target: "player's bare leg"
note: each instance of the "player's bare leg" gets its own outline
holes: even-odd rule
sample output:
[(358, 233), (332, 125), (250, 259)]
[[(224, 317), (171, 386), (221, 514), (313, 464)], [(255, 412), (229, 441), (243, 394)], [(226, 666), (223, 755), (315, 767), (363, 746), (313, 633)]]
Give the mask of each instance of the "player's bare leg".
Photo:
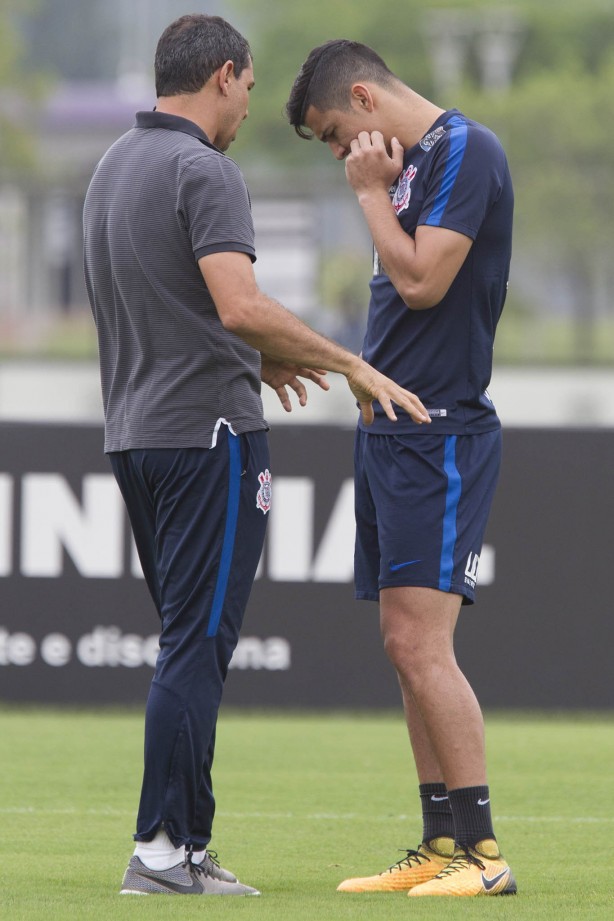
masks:
[[(407, 850), (406, 856), (386, 870), (373, 876), (350, 878), (341, 883), (339, 890), (349, 892), (359, 892), (401, 890), (409, 891), (432, 878), (452, 860), (454, 848), (453, 825), (448, 804), (443, 772), (436, 749), (431, 742), (430, 736), (420, 710), (415, 700), (411, 685), (404, 670), (393, 660), (398, 672), (403, 698), (407, 724), (420, 784), (429, 785), (426, 792), (438, 794), (436, 803), (429, 803), (422, 787), (424, 831), (423, 839), (417, 850)], [(435, 644), (437, 648), (448, 649), (451, 642), (448, 632), (453, 630), (460, 602), (458, 598), (452, 615), (439, 618), (440, 624), (446, 624), (443, 638), (438, 638)], [(397, 618), (402, 626), (408, 622), (407, 617)], [(433, 821), (433, 812), (440, 812)], [(432, 834), (425, 833), (430, 827)], [(441, 814), (444, 810), (446, 814), (442, 819)], [(407, 627), (402, 633), (408, 633)], [(452, 619), (452, 626), (447, 626)], [(429, 804), (424, 805), (425, 798)]]
[(456, 826), (456, 847), (453, 859), (430, 880), (412, 887), (407, 893), (411, 896), (463, 896), (515, 894), (516, 885), (509, 866), (500, 854), (492, 829), (486, 773), (483, 717), (475, 695), (456, 662), (453, 647), (453, 637), (461, 602), (461, 597), (425, 588), (404, 587), (384, 590), (380, 593), (381, 625), (386, 650), (399, 675), (407, 724), (419, 778), (422, 784), (441, 778), (448, 791)]
[(444, 783), (443, 774), (439, 761), (431, 744), (425, 725), (410, 688), (406, 684), (401, 675), (398, 675), (402, 695), (405, 718), (417, 772), (418, 782), (422, 784), (429, 783)]
[(460, 596), (420, 587), (384, 588), (380, 594), (381, 627), (386, 651), (399, 676), (401, 684), (408, 727), (420, 780), (426, 783), (429, 770), (436, 769), (449, 789), (486, 784), (483, 718), (477, 699), (456, 661), (453, 648), (453, 636), (461, 604)]

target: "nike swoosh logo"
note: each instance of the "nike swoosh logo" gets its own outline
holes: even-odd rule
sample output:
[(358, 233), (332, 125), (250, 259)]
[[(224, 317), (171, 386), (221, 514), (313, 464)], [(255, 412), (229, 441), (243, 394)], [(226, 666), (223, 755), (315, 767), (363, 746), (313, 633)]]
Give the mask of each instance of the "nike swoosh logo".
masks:
[(168, 880), (161, 879), (159, 876), (154, 873), (150, 874), (142, 871), (138, 871), (138, 875), (150, 879), (160, 885), (178, 894), (202, 894), (203, 889), (201, 885), (194, 879), (191, 880), (191, 885), (188, 886)]
[(496, 887), (510, 872), (510, 868), (508, 867), (496, 876), (490, 879), (484, 875), (482, 871), (481, 877), (483, 886), (486, 891), (490, 891)]
[(447, 795), (445, 796), (431, 795), (431, 800), (434, 802), (441, 802), (449, 800)]
[(422, 562), (418, 558), (417, 560), (413, 560), (405, 562), (399, 563), (394, 563), (392, 560), (389, 565), (390, 571), (393, 572), (397, 571), (405, 567)]
[(477, 800), (477, 805), (482, 806), (483, 806), (487, 805), (490, 801), (490, 799), (482, 800), (481, 798)]

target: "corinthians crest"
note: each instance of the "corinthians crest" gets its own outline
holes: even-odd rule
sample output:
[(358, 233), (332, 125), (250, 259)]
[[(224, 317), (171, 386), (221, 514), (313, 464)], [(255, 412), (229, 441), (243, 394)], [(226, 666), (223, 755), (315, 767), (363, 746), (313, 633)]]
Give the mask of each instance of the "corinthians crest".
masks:
[(411, 196), (411, 181), (415, 178), (417, 171), (416, 166), (409, 165), (407, 169), (400, 174), (397, 186), (392, 199), (392, 203), (396, 214), (398, 215), (408, 207)]
[(259, 473), (258, 478), (260, 485), (257, 495), (256, 502), (258, 508), (265, 514), (269, 512), (271, 505), (272, 488), (271, 481), (271, 475), (268, 469), (264, 469), (266, 471)]

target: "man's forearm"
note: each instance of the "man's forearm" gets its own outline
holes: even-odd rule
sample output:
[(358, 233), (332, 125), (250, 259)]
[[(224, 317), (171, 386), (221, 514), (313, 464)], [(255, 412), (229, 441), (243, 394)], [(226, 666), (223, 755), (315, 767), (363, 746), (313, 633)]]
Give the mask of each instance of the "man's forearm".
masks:
[(259, 351), (279, 361), (308, 368), (324, 369), (346, 375), (361, 362), (359, 358), (336, 343), (316, 332), (276, 301), (259, 291), (255, 303), (235, 317), (227, 328)]
[(415, 240), (401, 229), (387, 192), (378, 191), (372, 192), (364, 192), (358, 195), (358, 201), (370, 231), (373, 242), (383, 267), (395, 288), (406, 303), (411, 306), (412, 293), (420, 282), (419, 267), (417, 261)]

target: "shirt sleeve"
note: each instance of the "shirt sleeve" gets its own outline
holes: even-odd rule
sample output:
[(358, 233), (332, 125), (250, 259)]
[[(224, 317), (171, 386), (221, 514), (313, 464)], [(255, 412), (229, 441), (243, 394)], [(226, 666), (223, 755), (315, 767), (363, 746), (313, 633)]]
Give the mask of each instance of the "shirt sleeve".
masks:
[(486, 215), (501, 193), (506, 166), (505, 154), (496, 136), (487, 129), (470, 125), (458, 118), (457, 123), (447, 133), (447, 137), (434, 148), (432, 166), (425, 198), (418, 224), (446, 228), (459, 232), (475, 240)]
[(194, 159), (185, 167), (179, 185), (177, 208), (178, 218), (189, 235), (195, 259), (212, 253), (232, 251), (243, 252), (250, 256), (253, 263), (256, 259), (253, 224), (249, 196), (244, 179), (235, 162), (221, 154), (207, 151)]

